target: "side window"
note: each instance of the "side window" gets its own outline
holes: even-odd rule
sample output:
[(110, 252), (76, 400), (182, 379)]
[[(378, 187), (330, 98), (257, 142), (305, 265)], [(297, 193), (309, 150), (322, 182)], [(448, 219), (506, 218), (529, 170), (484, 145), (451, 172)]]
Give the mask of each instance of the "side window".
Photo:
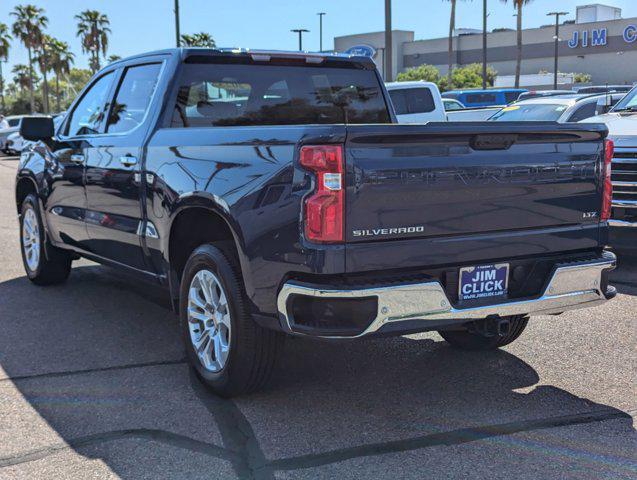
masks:
[(428, 88), (418, 88), (406, 90), (406, 94), (409, 113), (428, 113), (435, 110), (435, 104), (433, 96), (431, 92)]
[(578, 122), (587, 118), (594, 116), (596, 111), (596, 106), (597, 108), (596, 102), (589, 102), (577, 108), (567, 121), (570, 122)]
[(99, 133), (99, 127), (104, 117), (105, 104), (107, 100), (107, 96), (109, 92), (113, 78), (113, 73), (110, 72), (97, 80), (89, 89), (77, 105), (71, 114), (69, 121), (67, 125), (66, 134), (70, 136), (87, 135)]
[(158, 80), (161, 64), (147, 64), (147, 65), (128, 67), (125, 71), (110, 112), (106, 130), (109, 133), (121, 133), (129, 131), (141, 124), (149, 107)]
[(408, 114), (409, 113), (407, 105), (407, 101), (403, 89), (399, 89), (397, 90), (390, 90), (389, 93), (395, 112), (398, 115)]
[(495, 94), (485, 93), (480, 93), (476, 94), (468, 94), (466, 98), (467, 98), (467, 103), (472, 104), (484, 104), (486, 103), (497, 104), (497, 98)]

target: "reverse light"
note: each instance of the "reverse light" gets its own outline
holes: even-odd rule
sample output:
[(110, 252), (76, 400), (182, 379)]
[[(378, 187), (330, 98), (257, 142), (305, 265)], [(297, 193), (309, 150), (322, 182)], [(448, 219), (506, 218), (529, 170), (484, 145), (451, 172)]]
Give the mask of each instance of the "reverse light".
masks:
[(342, 145), (315, 145), (311, 146), (303, 146), (300, 151), (300, 165), (316, 175), (316, 183), (314, 191), (305, 201), (304, 208), (305, 235), (308, 240), (319, 243), (336, 243), (344, 241), (344, 228), (343, 149)]
[(601, 221), (607, 221), (611, 218), (612, 200), (612, 183), (611, 179), (612, 159), (614, 155), (614, 141), (607, 139), (605, 143), (605, 148), (603, 174), (603, 197), (601, 215), (600, 214)]

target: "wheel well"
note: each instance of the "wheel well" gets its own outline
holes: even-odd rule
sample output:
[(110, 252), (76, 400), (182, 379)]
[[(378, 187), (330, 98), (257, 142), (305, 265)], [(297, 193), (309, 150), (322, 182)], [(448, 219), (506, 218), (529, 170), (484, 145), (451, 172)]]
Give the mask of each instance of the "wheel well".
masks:
[(16, 188), (16, 202), (18, 214), (22, 213), (21, 212), (22, 204), (24, 200), (29, 194), (33, 193), (37, 193), (36, 187), (32, 180), (28, 178), (23, 178), (18, 181)]
[(194, 207), (182, 211), (175, 219), (171, 227), (169, 241), (169, 256), (170, 268), (177, 274), (177, 278), (180, 278), (186, 263), (193, 250), (202, 244), (214, 242), (223, 242), (224, 250), (236, 259), (237, 252), (233, 234), (227, 223), (220, 215), (206, 208)]

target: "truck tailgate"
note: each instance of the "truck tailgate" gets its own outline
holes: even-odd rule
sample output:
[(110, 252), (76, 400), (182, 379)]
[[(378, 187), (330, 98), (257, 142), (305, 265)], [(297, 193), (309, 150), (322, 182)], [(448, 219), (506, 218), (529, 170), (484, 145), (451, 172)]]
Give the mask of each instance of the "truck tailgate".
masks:
[[(606, 128), (602, 125), (563, 125), (541, 122), (503, 123), (431, 123), (424, 125), (351, 125), (347, 127), (346, 154), (347, 181), (346, 200), (346, 240), (348, 245), (347, 270), (416, 266), (434, 260), (440, 264), (473, 259), (466, 255), (466, 249), (482, 249), (488, 245), (505, 245), (507, 237), (513, 243), (529, 243), (519, 254), (546, 253), (555, 249), (572, 250), (591, 248), (600, 243), (597, 234), (602, 197), (601, 167), (603, 163)], [(386, 245), (388, 255), (357, 262), (357, 253), (364, 252), (369, 245)], [(495, 258), (498, 252), (483, 251), (473, 257), (486, 259)], [(413, 248), (420, 249), (420, 255), (415, 255)], [(374, 247), (376, 255), (384, 250)], [(561, 240), (551, 246), (551, 239)], [(404, 251), (396, 250), (391, 245), (399, 246)]]

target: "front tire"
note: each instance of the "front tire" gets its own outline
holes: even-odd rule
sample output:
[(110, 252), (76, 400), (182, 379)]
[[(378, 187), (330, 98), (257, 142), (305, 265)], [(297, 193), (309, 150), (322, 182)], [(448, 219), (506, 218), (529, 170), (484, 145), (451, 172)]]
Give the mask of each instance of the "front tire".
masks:
[(68, 278), (71, 269), (72, 259), (69, 253), (49, 244), (44, 229), (37, 197), (33, 194), (29, 194), (22, 203), (20, 219), (20, 239), (23, 264), (28, 278), (34, 283), (42, 286), (62, 283)]
[(180, 317), (182, 334), (189, 363), (203, 382), (217, 394), (224, 397), (231, 397), (251, 392), (262, 388), (270, 377), (283, 342), (283, 337), (281, 333), (265, 329), (256, 324), (249, 314), (239, 269), (221, 249), (212, 244), (205, 244), (194, 250), (184, 268), (180, 291)]
[(481, 334), (467, 330), (459, 330), (439, 331), (438, 333), (449, 343), (454, 347), (465, 350), (490, 350), (499, 348), (507, 345), (513, 342), (522, 334), (526, 327), (529, 319), (527, 316), (517, 315), (519, 316), (511, 316), (506, 318), (510, 323), (509, 331), (504, 335), (485, 336)]

